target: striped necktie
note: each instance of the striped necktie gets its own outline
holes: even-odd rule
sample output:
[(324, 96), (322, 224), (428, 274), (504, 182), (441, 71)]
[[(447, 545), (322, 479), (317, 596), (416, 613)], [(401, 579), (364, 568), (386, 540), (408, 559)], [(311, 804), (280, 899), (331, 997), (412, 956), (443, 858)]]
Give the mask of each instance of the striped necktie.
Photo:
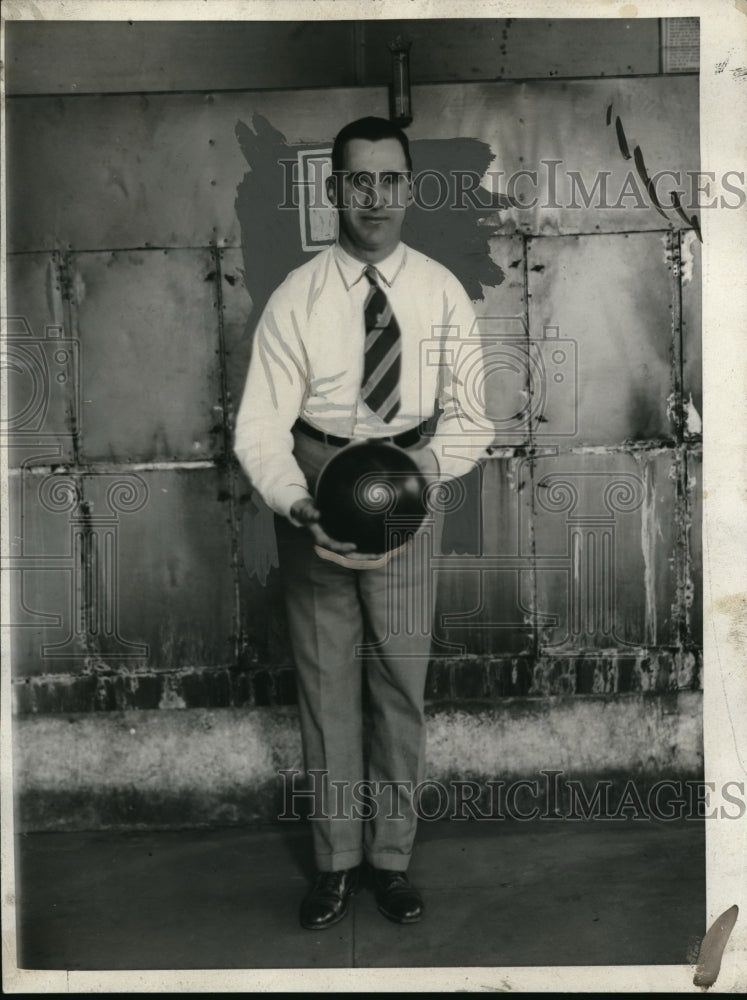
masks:
[(364, 369), (361, 387), (361, 397), (370, 409), (388, 423), (398, 412), (400, 405), (401, 338), (398, 324), (386, 295), (377, 282), (375, 268), (368, 266), (364, 273), (371, 286), (368, 292), (364, 306), (365, 330)]

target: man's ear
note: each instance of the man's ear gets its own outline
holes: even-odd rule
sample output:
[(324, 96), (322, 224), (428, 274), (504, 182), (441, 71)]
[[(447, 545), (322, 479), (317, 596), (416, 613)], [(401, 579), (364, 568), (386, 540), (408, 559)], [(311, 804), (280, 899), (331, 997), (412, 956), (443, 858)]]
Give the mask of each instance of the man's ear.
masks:
[(338, 196), (338, 189), (340, 181), (339, 176), (333, 173), (328, 176), (326, 180), (326, 192), (329, 200), (333, 207), (337, 208), (339, 199)]
[(409, 207), (413, 203), (414, 197), (414, 182), (412, 172), (408, 172), (406, 190), (406, 200), (405, 207)]

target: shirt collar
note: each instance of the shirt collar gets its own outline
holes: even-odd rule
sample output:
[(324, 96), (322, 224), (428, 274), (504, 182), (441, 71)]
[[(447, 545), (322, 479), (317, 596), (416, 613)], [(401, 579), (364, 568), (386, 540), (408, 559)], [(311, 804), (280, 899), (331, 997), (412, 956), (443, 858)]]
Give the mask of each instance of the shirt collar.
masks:
[(406, 245), (400, 241), (389, 256), (373, 265), (369, 265), (351, 256), (338, 242), (333, 246), (333, 251), (337, 265), (346, 287), (348, 290), (360, 281), (367, 267), (374, 267), (378, 275), (388, 287), (391, 287), (404, 264), (406, 255)]

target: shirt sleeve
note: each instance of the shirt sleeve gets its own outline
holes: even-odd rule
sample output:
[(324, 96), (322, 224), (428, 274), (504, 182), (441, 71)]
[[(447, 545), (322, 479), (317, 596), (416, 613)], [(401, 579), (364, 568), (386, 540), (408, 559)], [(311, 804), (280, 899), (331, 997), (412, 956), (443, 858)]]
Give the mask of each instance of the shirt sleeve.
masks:
[(437, 398), (441, 414), (430, 445), (437, 458), (441, 478), (446, 479), (462, 476), (471, 471), (479, 459), (487, 456), (487, 449), (492, 442), (493, 434), (479, 394), (474, 391), (475, 371), (475, 351), (483, 352), (478, 338), (471, 338), (476, 319), (471, 300), (459, 281), (451, 275), (444, 289), (444, 314), (446, 334), (443, 341)]
[(249, 369), (235, 428), (234, 449), (240, 464), (263, 499), (277, 513), (290, 519), (290, 507), (298, 500), (310, 497), (307, 481), (293, 455), (293, 438), (291, 429), (300, 413), (308, 382), (306, 355), (299, 332), (298, 319), (293, 308), (284, 304), (284, 289), (282, 285), (270, 299), (256, 328)]

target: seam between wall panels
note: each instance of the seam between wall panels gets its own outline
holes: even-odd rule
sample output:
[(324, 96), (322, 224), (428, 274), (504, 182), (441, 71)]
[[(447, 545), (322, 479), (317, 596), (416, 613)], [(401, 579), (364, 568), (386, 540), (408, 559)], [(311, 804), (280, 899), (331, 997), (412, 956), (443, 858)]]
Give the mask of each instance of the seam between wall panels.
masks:
[(232, 452), (232, 409), (228, 391), (224, 316), (222, 256), (221, 250), (216, 247), (211, 247), (215, 268), (217, 321), (218, 325), (219, 360), (223, 448), (222, 465), (228, 480), (228, 496), (231, 554), (231, 569), (233, 580), (233, 645), (234, 663), (238, 665), (240, 648), (240, 561), (238, 556), (240, 545), (236, 504), (237, 471)]
[[(82, 406), (76, 419), (75, 399), (82, 400), (83, 365), (81, 361), (77, 371), (78, 380), (73, 386), (73, 396), (67, 416), (73, 447), (72, 479), (79, 496), (77, 508), (80, 512), (77, 522), (77, 531), (71, 516), (71, 557), (79, 560), (79, 571), (71, 573), (72, 612), (70, 624), (72, 640), (79, 634), (85, 654), (84, 671), (99, 659), (99, 646), (95, 634), (95, 615), (94, 600), (102, 598), (97, 592), (98, 579), (92, 579), (97, 562), (94, 558), (94, 533), (91, 522), (89, 502), (85, 498), (84, 475), (81, 471)], [(75, 285), (71, 252), (61, 252), (59, 259), (60, 290), (62, 299), (63, 321), (70, 336), (75, 338), (80, 346), (80, 338), (74, 301)]]
[(681, 231), (672, 232), (669, 240), (672, 275), (672, 302), (673, 386), (672, 411), (676, 444), (674, 456), (675, 496), (675, 606), (674, 610), (680, 665), (683, 659), (687, 642), (688, 623), (686, 588), (688, 569), (688, 539), (685, 525), (687, 517), (687, 446), (684, 439), (685, 423), (683, 387), (682, 298)]
[(529, 407), (527, 461), (529, 484), (529, 531), (531, 626), (531, 655), (536, 663), (539, 654), (540, 640), (537, 611), (538, 607), (538, 596), (536, 554), (535, 521), (535, 456), (534, 421), (531, 405), (531, 379), (529, 366), (531, 333), (530, 328), (529, 297), (529, 268), (528, 257), (531, 238), (522, 233), (522, 253), (524, 274), (523, 279), (523, 296), (526, 355), (527, 359), (526, 380), (527, 403)]
[[(201, 459), (126, 463), (99, 461), (78, 464), (63, 462), (44, 465), (28, 465), (9, 469), (8, 474), (11, 478), (19, 476), (22, 472), (28, 476), (78, 473), (83, 474), (109, 472), (168, 471), (175, 470), (194, 471), (221, 467), (222, 463)], [(659, 455), (676, 452), (678, 446), (672, 441), (632, 441), (627, 443), (596, 446), (592, 445), (572, 447), (565, 450), (563, 454), (574, 455), (626, 454), (637, 455), (646, 454)], [(517, 453), (523, 453), (524, 446), (513, 445), (492, 448), (492, 456), (499, 458), (510, 459), (520, 457)], [(534, 458), (556, 456), (557, 450), (553, 445), (546, 448), (534, 445)], [(699, 441), (687, 445), (687, 455), (702, 455), (702, 445)]]
[[(239, 87), (156, 90), (100, 91), (67, 91), (6, 93), (6, 101), (27, 101), (37, 99), (67, 99), (140, 97), (146, 95), (150, 97), (195, 96), (231, 94), (285, 94), (299, 91), (298, 86), (274, 87)], [(512, 85), (581, 82), (612, 81), (636, 79), (647, 79), (700, 77), (701, 69), (682, 71), (614, 74), (601, 76), (597, 74), (558, 76), (496, 76), (462, 79), (446, 79), (413, 84), (413, 89), (450, 86), (470, 87), (489, 84)], [(321, 93), (352, 89), (351, 84), (324, 85), (300, 87), (301, 92)], [(383, 91), (388, 86), (385, 81), (380, 83), (361, 83), (365, 89)]]

